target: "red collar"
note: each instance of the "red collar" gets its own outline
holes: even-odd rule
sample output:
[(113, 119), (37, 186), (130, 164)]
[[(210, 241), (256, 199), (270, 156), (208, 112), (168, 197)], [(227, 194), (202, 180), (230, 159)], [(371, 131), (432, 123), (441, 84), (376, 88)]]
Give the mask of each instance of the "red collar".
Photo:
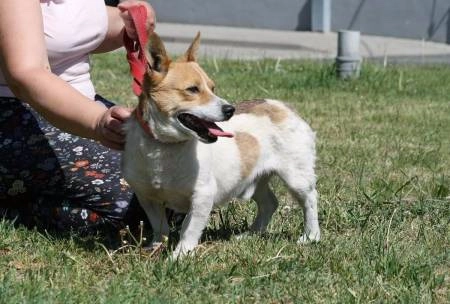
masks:
[[(146, 25), (147, 19), (147, 9), (143, 6), (135, 6), (128, 9), (128, 11), (132, 19), (136, 29), (138, 40), (134, 42), (127, 34), (124, 30), (124, 38), (123, 36), (124, 43), (127, 53), (126, 57), (130, 67), (130, 71), (133, 77), (132, 86), (133, 91), (136, 96), (140, 96), (143, 89), (143, 85), (144, 75), (147, 69), (148, 63), (144, 50), (148, 40)], [(144, 131), (144, 132), (153, 137), (153, 135), (147, 121), (144, 120), (144, 110), (140, 101), (134, 112), (137, 120)]]

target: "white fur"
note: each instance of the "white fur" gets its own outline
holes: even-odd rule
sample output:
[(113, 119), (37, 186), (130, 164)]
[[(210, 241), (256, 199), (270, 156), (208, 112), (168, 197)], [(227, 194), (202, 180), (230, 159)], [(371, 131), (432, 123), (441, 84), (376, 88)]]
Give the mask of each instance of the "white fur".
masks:
[[(304, 213), (305, 233), (299, 238), (299, 242), (321, 239), (317, 211), (317, 193), (315, 187), (316, 179), (314, 171), (315, 159), (315, 136), (309, 125), (282, 103), (273, 99), (265, 102), (284, 108), (288, 115), (282, 123), (274, 124), (269, 117), (246, 114), (235, 115), (229, 121), (217, 123), (222, 129), (232, 133), (243, 132), (250, 134), (258, 141), (260, 154), (255, 166), (249, 176), (242, 178), (240, 153), (235, 138), (219, 138), (216, 143), (206, 144), (199, 141), (190, 133), (182, 133), (174, 119), (165, 119), (163, 127), (158, 127), (157, 114), (151, 113), (150, 125), (155, 133), (156, 139), (146, 135), (136, 119), (131, 119), (128, 125), (126, 146), (123, 158), (123, 174), (135, 192), (149, 219), (154, 231), (153, 243), (160, 242), (169, 232), (164, 210), (167, 207), (187, 214), (182, 226), (180, 240), (173, 254), (177, 256), (184, 254), (196, 247), (209, 218), (210, 213), (213, 207), (223, 204), (236, 197), (247, 199), (251, 197), (258, 203), (258, 213), (250, 230), (263, 233), (279, 203), (267, 184), (273, 174), (279, 175), (302, 206)], [(164, 143), (161, 138), (168, 139)]]

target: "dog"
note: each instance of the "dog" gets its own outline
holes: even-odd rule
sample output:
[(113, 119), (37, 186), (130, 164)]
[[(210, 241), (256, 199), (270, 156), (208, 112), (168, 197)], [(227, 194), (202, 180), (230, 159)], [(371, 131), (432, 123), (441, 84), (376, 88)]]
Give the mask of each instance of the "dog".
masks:
[(233, 198), (252, 199), (257, 203), (258, 211), (250, 230), (256, 233), (264, 232), (278, 206), (277, 199), (269, 186), (269, 179), (277, 174), (286, 184), (295, 199), (301, 204), (304, 214), (304, 232), (298, 243), (320, 240), (318, 215), (315, 167), (315, 134), (307, 123), (281, 101), (266, 99), (243, 102), (234, 106), (214, 93), (214, 83), (196, 61), (200, 40), (199, 32), (185, 54), (175, 61), (170, 59), (160, 38), (154, 33), (149, 36), (146, 50), (146, 56), (149, 64), (144, 76), (143, 87), (135, 113), (126, 125), (126, 142), (122, 160), (122, 165), (124, 177), (136, 194), (153, 228), (152, 246), (156, 246), (170, 233), (164, 209), (168, 208), (187, 214), (181, 226), (180, 239), (173, 252), (173, 257), (180, 257), (193, 250), (197, 245), (213, 208), (224, 204)]

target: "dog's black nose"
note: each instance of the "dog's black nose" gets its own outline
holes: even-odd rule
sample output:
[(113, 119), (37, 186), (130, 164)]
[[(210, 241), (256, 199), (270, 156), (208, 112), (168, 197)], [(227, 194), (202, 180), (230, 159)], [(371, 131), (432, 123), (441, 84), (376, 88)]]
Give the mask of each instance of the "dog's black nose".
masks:
[(222, 111), (224, 115), (226, 120), (230, 119), (233, 115), (235, 111), (235, 108), (231, 105), (223, 105), (222, 107)]

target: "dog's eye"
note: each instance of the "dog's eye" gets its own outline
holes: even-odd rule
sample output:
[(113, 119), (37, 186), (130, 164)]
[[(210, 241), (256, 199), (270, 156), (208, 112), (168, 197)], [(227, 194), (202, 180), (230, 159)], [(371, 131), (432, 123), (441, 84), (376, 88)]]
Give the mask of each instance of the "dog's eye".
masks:
[(212, 86), (211, 89), (212, 92), (216, 91), (215, 90), (215, 86)]
[(198, 86), (190, 86), (192, 87), (187, 87), (189, 88), (185, 89), (191, 93), (195, 94), (199, 93), (199, 89)]

